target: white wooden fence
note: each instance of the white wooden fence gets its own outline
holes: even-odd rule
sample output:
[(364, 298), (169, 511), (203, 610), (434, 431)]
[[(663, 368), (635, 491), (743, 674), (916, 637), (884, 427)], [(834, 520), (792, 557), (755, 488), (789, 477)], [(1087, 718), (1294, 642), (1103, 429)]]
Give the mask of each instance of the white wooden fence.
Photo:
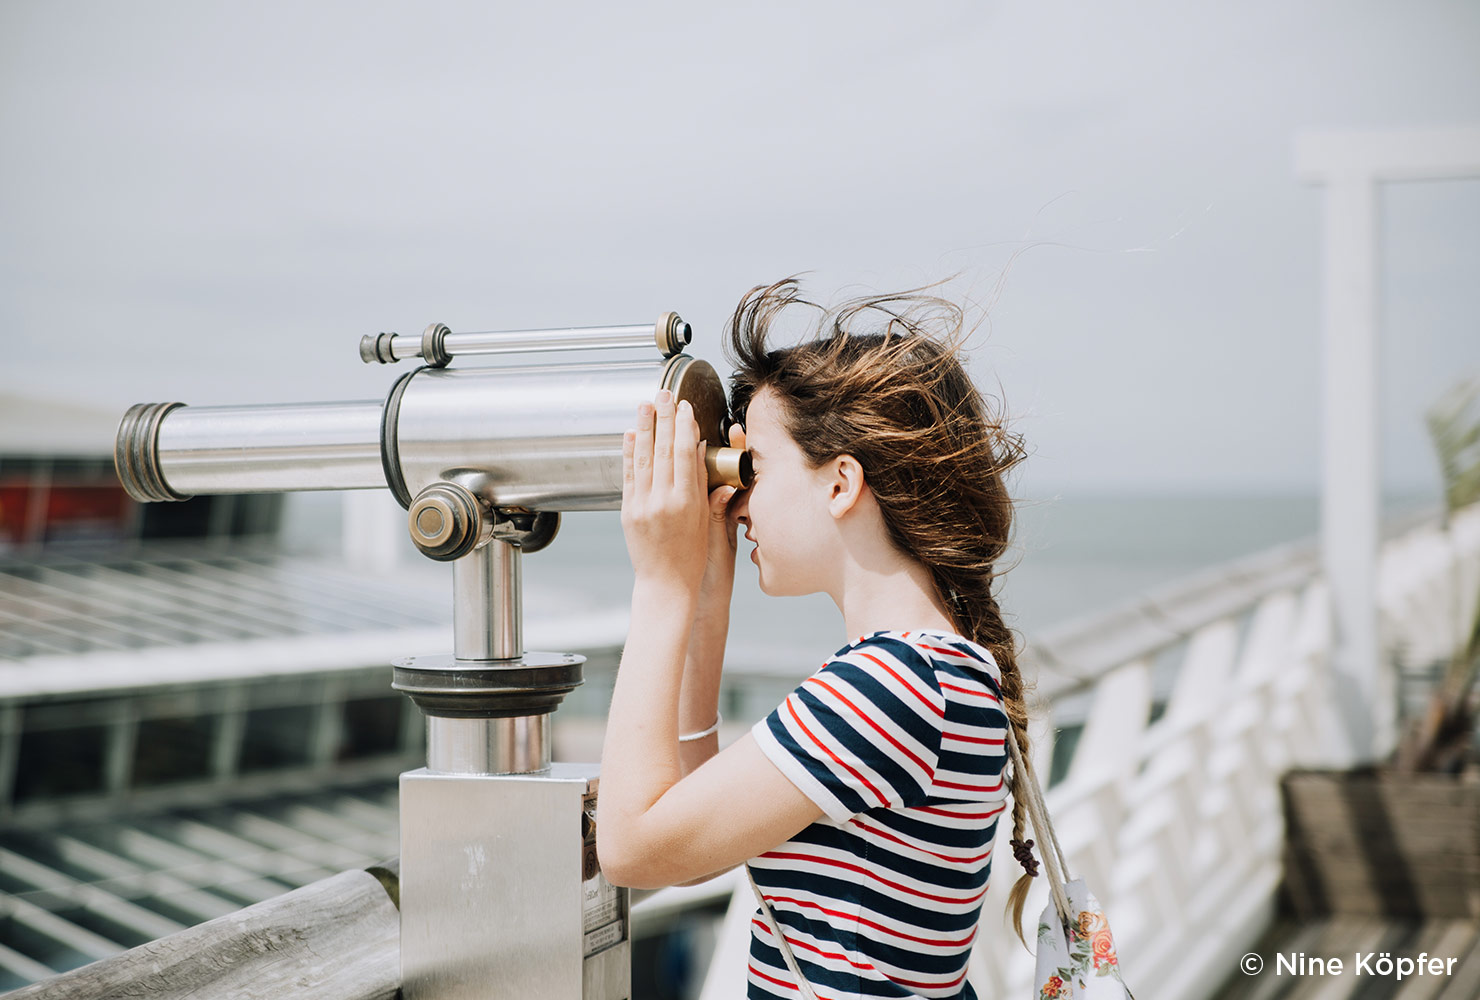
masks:
[[(1283, 821), (1278, 794), (1280, 774), (1294, 766), (1341, 766), (1350, 761), (1343, 708), (1331, 663), (1332, 625), (1327, 591), (1313, 545), (1291, 545), (1224, 566), (1034, 641), (1023, 657), (1027, 675), (1039, 679), (1031, 704), (1034, 757), (1040, 775), (1063, 774), (1047, 791), (1047, 802), (1074, 877), (1084, 877), (1107, 910), (1126, 980), (1143, 995), (1163, 1000), (1205, 1000), (1228, 977), (1271, 920), (1280, 873)], [(1397, 736), (1397, 672), (1446, 658), (1461, 634), (1480, 590), (1480, 505), (1463, 511), (1446, 525), (1433, 516), (1389, 535), (1380, 553), (1379, 574), (1384, 697), (1358, 710), (1371, 713), (1381, 748), (1391, 748)], [(1033, 959), (1004, 921), (1007, 892), (1021, 871), (1003, 847), (996, 858), (967, 978), (982, 998), (1029, 996)], [(743, 997), (750, 919), (756, 903), (741, 870), (705, 885), (663, 890), (639, 902), (638, 913), (682, 906), (696, 897), (730, 892), (730, 904), (704, 984), (702, 1000)], [(1040, 879), (1024, 913), (1029, 942), (1048, 894)], [(1066, 739), (1055, 763), (1053, 741), (1056, 730), (1079, 734), (1071, 749)]]

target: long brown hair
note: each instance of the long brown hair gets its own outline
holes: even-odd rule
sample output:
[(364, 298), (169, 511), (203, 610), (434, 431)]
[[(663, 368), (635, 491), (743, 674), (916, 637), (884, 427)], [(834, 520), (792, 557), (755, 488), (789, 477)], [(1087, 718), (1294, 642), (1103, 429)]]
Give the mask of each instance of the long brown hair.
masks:
[[(1008, 547), (1015, 509), (1003, 477), (1026, 456), (1021, 435), (1007, 431), (1004, 416), (990, 410), (957, 356), (969, 332), (961, 307), (924, 289), (856, 298), (828, 310), (802, 299), (794, 277), (746, 292), (727, 325), (725, 351), (736, 372), (730, 379), (730, 408), (740, 422), (754, 393), (769, 387), (779, 400), (782, 423), (814, 469), (844, 452), (858, 459), (895, 547), (929, 568), (941, 603), (949, 610), (956, 632), (989, 649), (1000, 671), (1004, 709), (1023, 754), (1029, 753), (1023, 679), (1017, 666), (1015, 636), (1004, 624), (993, 590), (998, 561)], [(791, 347), (771, 348), (767, 343), (777, 316), (794, 304), (818, 309), (817, 337)], [(1023, 840), (1026, 818), (1024, 776), (1012, 769), (1013, 840)], [(1010, 890), (1008, 906), (1021, 939), (1021, 914), (1032, 877), (1025, 873)]]

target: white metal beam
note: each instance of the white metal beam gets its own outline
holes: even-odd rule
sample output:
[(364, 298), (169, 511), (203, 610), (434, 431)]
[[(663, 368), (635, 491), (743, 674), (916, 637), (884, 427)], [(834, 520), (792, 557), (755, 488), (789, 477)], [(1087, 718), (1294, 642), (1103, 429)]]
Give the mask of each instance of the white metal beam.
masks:
[(1396, 737), (1396, 714), (1389, 668), (1379, 661), (1376, 576), (1381, 514), (1377, 368), (1379, 297), (1379, 183), (1480, 176), (1480, 127), (1424, 130), (1313, 132), (1296, 137), (1296, 173), (1302, 179), (1325, 186), (1322, 283), (1322, 403), (1321, 539), (1323, 568), (1330, 590), (1335, 632), (1334, 659), (1337, 692), (1349, 735), (1347, 763), (1374, 761), (1388, 753)]
[(1437, 180), (1480, 176), (1480, 128), (1454, 128), (1370, 131), (1321, 131), (1298, 135), (1296, 142), (1296, 172), (1300, 179), (1316, 183), (1326, 183), (1333, 177), (1344, 174), (1361, 176), (1373, 181)]

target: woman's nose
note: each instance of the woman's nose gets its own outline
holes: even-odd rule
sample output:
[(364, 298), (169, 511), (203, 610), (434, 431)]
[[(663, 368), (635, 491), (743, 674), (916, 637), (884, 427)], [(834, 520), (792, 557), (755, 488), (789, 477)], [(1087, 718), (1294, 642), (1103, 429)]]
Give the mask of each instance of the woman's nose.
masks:
[(748, 517), (748, 501), (750, 492), (748, 488), (739, 490), (733, 501), (732, 511), (737, 522), (748, 527), (750, 523)]

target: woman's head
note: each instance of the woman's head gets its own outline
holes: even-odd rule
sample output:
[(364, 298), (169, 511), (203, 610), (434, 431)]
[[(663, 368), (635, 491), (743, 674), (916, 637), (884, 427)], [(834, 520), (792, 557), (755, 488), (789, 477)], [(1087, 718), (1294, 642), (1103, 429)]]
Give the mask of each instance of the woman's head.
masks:
[[(757, 467), (757, 485), (765, 481), (769, 449), (799, 452), (808, 468), (829, 479), (848, 472), (835, 464), (841, 457), (854, 459), (894, 548), (930, 569), (942, 604), (961, 633), (975, 639), (984, 635), (982, 597), (990, 595), (995, 565), (1008, 545), (1014, 509), (1003, 476), (1023, 458), (1020, 436), (1009, 434), (996, 416), (988, 413), (983, 399), (958, 359), (956, 342), (961, 334), (961, 310), (941, 299), (916, 293), (865, 298), (823, 313), (821, 336), (794, 346), (773, 348), (768, 343), (776, 317), (788, 306), (801, 303), (794, 280), (752, 290), (742, 300), (728, 326), (727, 349), (736, 372), (731, 379), (731, 409), (744, 427)], [(815, 522), (817, 510), (753, 510), (753, 532), (764, 547), (770, 534), (782, 531), (788, 513)], [(754, 405), (762, 419), (748, 419)]]
[[(808, 475), (840, 484), (851, 466), (866, 485), (865, 502), (875, 505), (894, 550), (928, 568), (940, 606), (948, 611), (957, 632), (990, 649), (1002, 673), (1005, 708), (1023, 751), (1027, 753), (1026, 716), (1013, 636), (1004, 625), (993, 592), (999, 560), (1009, 545), (1014, 509), (1004, 476), (1025, 457), (1021, 436), (1007, 431), (1002, 414), (991, 412), (957, 356), (965, 334), (962, 310), (948, 301), (919, 291), (861, 298), (820, 313), (816, 338), (792, 346), (772, 347), (769, 342), (776, 319), (788, 306), (803, 305), (794, 279), (752, 289), (742, 298), (727, 327), (726, 350), (735, 372), (730, 381), (730, 404), (756, 460), (756, 480), (748, 524), (758, 544), (763, 586), (769, 593), (807, 593), (821, 588), (807, 574), (826, 574), (825, 560), (808, 548), (828, 545), (830, 492), (809, 491)], [(780, 486), (766, 480), (768, 451), (798, 453), (805, 462), (776, 462), (793, 481)], [(1023, 798), (1014, 794), (1015, 837), (1022, 837)], [(1028, 885), (1021, 883), (1012, 893), (1018, 914)], [(767, 580), (768, 557), (778, 570)], [(781, 545), (800, 547), (788, 550), (782, 567)]]

